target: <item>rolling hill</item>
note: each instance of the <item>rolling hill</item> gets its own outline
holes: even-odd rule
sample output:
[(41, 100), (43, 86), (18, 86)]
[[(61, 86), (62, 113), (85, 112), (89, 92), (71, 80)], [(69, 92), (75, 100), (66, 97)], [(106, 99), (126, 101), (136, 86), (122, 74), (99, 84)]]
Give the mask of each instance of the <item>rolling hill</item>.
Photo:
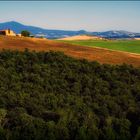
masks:
[(14, 21), (12, 21), (8, 22), (0, 23), (0, 30), (6, 29), (9, 28), (16, 32), (16, 33), (20, 33), (22, 30), (26, 30), (30, 31), (33, 35), (38, 36), (42, 35), (43, 36), (47, 38), (53, 39), (57, 38), (61, 38), (73, 36), (78, 35), (84, 34), (93, 35), (106, 38), (116, 38), (114, 39), (123, 38), (136, 38), (140, 37), (140, 33), (136, 33), (120, 30), (118, 31), (114, 30), (103, 32), (91, 32), (93, 31), (89, 32), (84, 30), (73, 31), (67, 30), (62, 30), (46, 29), (38, 27), (25, 25)]
[(46, 29), (42, 28), (33, 26), (24, 25), (18, 22), (12, 21), (11, 21), (9, 22), (0, 23), (0, 30), (9, 28), (13, 30), (14, 32), (19, 33), (23, 30), (27, 30), (31, 32), (33, 35), (37, 36), (41, 35), (47, 38), (63, 38), (63, 37), (76, 35), (88, 33), (86, 31), (82, 30), (76, 31), (72, 31), (60, 30)]
[(96, 36), (82, 35), (76, 35), (78, 36), (74, 36), (57, 39), (60, 40), (65, 40), (69, 41), (72, 40), (70, 41), (75, 40), (99, 40), (103, 38)]
[(83, 40), (66, 40), (67, 38), (66, 39), (61, 41), (66, 42), (70, 44), (80, 45), (82, 46), (95, 47), (97, 48), (98, 47), (112, 50), (121, 51), (133, 53), (137, 53), (140, 54), (140, 41), (139, 39), (131, 40), (112, 40), (102, 39), (98, 40), (100, 39)]
[(49, 50), (56, 51), (62, 51), (66, 54), (68, 55), (79, 59), (84, 58), (91, 61), (92, 59), (101, 63), (114, 64), (120, 64), (124, 63), (131, 64), (137, 67), (140, 67), (140, 55), (130, 53), (115, 51), (108, 50), (103, 48), (94, 48), (77, 45), (70, 44), (52, 40), (44, 39), (29, 38), (23, 37), (16, 37), (0, 36), (0, 50), (4, 49), (17, 50), (23, 51), (26, 48), (30, 49), (28, 50), (43, 51), (51, 51)]

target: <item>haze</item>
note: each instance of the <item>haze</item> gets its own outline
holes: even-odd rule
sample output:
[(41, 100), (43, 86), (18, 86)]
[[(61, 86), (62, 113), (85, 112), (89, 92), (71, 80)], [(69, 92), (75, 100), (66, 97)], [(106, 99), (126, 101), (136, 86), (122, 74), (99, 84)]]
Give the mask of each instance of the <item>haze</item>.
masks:
[(51, 1), (41, 2), (16, 2), (12, 2), (6, 1), (8, 2), (2, 2), (1, 0), (0, 5), (0, 22), (12, 21), (16, 21), (20, 22), (24, 24), (37, 26), (49, 29), (53, 29), (76, 30), (81, 30), (83, 29), (89, 31), (95, 31), (118, 30), (125, 30), (135, 32), (140, 32), (140, 2), (138, 1), (133, 1), (135, 2), (130, 1), (120, 2), (122, 1), (106, 2), (108, 1), (102, 2), (103, 1), (98, 2), (94, 1), (90, 2), (74, 2), (70, 1), (64, 2), (60, 1), (56, 2), (57, 1), (49, 2)]

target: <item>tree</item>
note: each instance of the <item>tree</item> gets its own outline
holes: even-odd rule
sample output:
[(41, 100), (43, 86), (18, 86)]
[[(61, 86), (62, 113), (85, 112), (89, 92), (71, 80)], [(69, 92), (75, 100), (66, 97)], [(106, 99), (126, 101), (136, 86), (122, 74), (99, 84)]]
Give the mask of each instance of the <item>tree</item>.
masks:
[(29, 37), (30, 36), (30, 32), (26, 30), (22, 30), (24, 31), (21, 31), (21, 35), (25, 37)]
[(137, 133), (135, 137), (135, 140), (139, 140), (140, 138), (140, 128), (139, 126)]
[(120, 66), (102, 65), (95, 62), (89, 62), (85, 60), (77, 60), (67, 56), (60, 52), (37, 52), (26, 49), (25, 51), (21, 52), (18, 51), (4, 50), (0, 52), (0, 140), (76, 140), (140, 140), (140, 69), (127, 66)]

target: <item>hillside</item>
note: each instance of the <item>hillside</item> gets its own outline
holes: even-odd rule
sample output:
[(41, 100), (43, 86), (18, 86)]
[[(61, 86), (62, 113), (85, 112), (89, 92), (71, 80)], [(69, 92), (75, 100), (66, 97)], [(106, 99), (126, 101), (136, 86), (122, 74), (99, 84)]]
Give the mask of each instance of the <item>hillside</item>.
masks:
[(60, 40), (69, 40), (67, 41), (74, 40), (96, 40), (103, 39), (97, 36), (81, 35), (77, 35), (75, 36), (68, 37), (57, 39)]
[(138, 67), (140, 66), (140, 55), (129, 53), (114, 51), (109, 50), (100, 48), (97, 48), (85, 47), (78, 45), (74, 45), (57, 41), (44, 39), (40, 39), (20, 37), (14, 37), (0, 36), (0, 49), (6, 49), (17, 50), (15, 49), (22, 51), (26, 48), (31, 49), (29, 50), (44, 51), (48, 51), (52, 50), (57, 51), (62, 51), (66, 54), (73, 57), (80, 58), (84, 58), (88, 60), (93, 60), (97, 61), (101, 63), (116, 64), (120, 64), (124, 63), (131, 64)]
[(140, 40), (140, 38), (133, 38), (136, 40)]
[(22, 30), (27, 30), (32, 33), (32, 34), (36, 36), (41, 35), (45, 36), (43, 37), (52, 38), (50, 39), (55, 38), (62, 38), (66, 36), (71, 36), (75, 35), (89, 33), (83, 30), (74, 31), (66, 30), (59, 30), (49, 29), (45, 29), (40, 27), (25, 25), (18, 22), (12, 21), (11, 21), (9, 22), (0, 23), (0, 30), (6, 29), (9, 28), (13, 30), (13, 31), (17, 33), (21, 33)]
[(0, 139), (3, 140), (140, 140), (140, 69), (125, 65), (118, 66), (102, 65), (96, 62), (89, 62), (85, 60), (78, 60), (67, 56), (59, 52), (33, 52), (26, 50), (24, 52), (14, 51), (4, 51), (0, 52)]
[(98, 47), (106, 49), (114, 50), (118, 51), (122, 51), (127, 52), (140, 54), (140, 40), (136, 39), (138, 40), (134, 39), (136, 40), (104, 40), (106, 39), (99, 40), (95, 40), (91, 39), (93, 40), (63, 40), (61, 41), (66, 42), (70, 44), (85, 46), (90, 47)]
[(89, 31), (81, 30), (77, 30), (73, 31), (69, 30), (63, 30), (47, 29), (43, 28), (34, 26), (25, 25), (15, 21), (12, 21), (8, 22), (0, 23), (0, 30), (6, 29), (9, 28), (17, 33), (19, 33), (23, 30), (27, 30), (30, 31), (33, 35), (37, 36), (39, 35), (43, 35), (43, 36), (51, 39), (58, 38), (63, 38), (68, 36), (71, 37), (69, 36), (74, 36), (84, 34), (88, 34), (101, 37), (106, 38), (117, 38), (115, 39), (122, 38), (133, 38), (138, 37), (136, 38), (140, 37), (140, 33), (128, 32), (129, 31), (118, 30), (114, 30), (102, 32)]

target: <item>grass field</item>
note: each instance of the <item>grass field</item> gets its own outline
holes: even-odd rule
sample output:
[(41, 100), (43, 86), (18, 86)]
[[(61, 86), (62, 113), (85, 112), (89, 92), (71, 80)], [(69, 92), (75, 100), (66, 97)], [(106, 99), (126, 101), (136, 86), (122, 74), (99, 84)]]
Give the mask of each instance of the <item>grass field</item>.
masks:
[(106, 49), (116, 50), (129, 52), (134, 53), (140, 53), (140, 40), (85, 40), (87, 41), (83, 40), (78, 40), (80, 41), (65, 41), (63, 42), (68, 42), (68, 43), (80, 45), (84, 46), (95, 47), (108, 48)]
[(63, 52), (67, 55), (80, 59), (86, 59), (90, 61), (97, 61), (103, 64), (121, 64), (125, 63), (128, 64), (132, 64), (133, 66), (140, 67), (140, 55), (136, 54), (126, 53), (127, 52), (112, 51), (108, 49), (97, 48), (93, 47), (88, 47), (80, 45), (76, 45), (56, 40), (41, 39), (24, 37), (16, 37), (4, 36), (0, 36), (0, 51), (3, 49), (17, 50), (22, 51), (26, 49), (24, 48), (28, 48), (29, 50), (42, 51), (59, 51)]

